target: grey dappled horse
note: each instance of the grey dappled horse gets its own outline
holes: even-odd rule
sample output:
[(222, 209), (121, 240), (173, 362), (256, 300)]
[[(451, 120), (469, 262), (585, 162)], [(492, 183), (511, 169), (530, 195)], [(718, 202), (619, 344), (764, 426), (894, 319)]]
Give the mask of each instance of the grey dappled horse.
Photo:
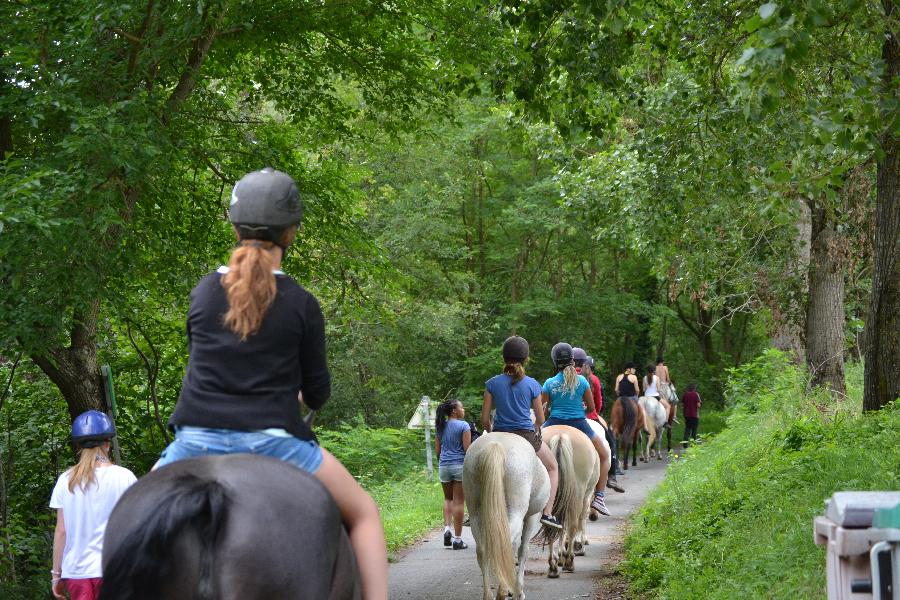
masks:
[(191, 459), (173, 463), (143, 477), (123, 495), (109, 518), (104, 539), (102, 600), (301, 600), (357, 600), (361, 595), (354, 555), (333, 498), (315, 477), (281, 460), (255, 455), (235, 454)]
[(515, 600), (524, 600), (524, 574), (529, 541), (538, 528), (541, 511), (549, 498), (550, 484), (548, 473), (531, 446), (524, 438), (512, 433), (492, 432), (481, 436), (469, 446), (465, 456), (463, 482), (466, 505), (470, 516), (471, 530), (476, 543), (476, 555), (483, 579), (483, 599), (490, 600), (489, 578), (492, 574), (498, 581), (497, 600), (504, 600), (509, 590)]

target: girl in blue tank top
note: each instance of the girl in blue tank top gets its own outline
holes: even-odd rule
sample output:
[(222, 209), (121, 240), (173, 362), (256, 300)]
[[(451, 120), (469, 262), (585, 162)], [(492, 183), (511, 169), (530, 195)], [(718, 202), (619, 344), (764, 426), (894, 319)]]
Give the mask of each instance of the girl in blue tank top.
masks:
[[(464, 421), (465, 411), (461, 402), (455, 399), (442, 402), (437, 408), (435, 420), (436, 435), (435, 442), (435, 452), (439, 458), (439, 479), (442, 485), (444, 496), (443, 512), (444, 520), (444, 546), (452, 546), (454, 550), (464, 549), (468, 547), (461, 537), (464, 508), (464, 493), (462, 484), (463, 466), (466, 451), (471, 443), (471, 430), (468, 423)], [(451, 517), (455, 532), (451, 535), (450, 528)]]

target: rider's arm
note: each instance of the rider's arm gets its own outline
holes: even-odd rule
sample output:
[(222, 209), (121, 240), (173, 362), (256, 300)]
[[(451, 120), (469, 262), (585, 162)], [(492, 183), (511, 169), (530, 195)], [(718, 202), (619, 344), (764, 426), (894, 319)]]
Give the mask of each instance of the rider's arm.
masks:
[(591, 391), (590, 386), (588, 386), (583, 394), (582, 399), (585, 404), (586, 408), (586, 414), (594, 412), (595, 408), (594, 400), (593, 399), (593, 395)]
[(550, 401), (550, 397), (546, 391), (542, 391), (540, 398), (541, 403), (542, 407), (542, 413), (549, 416), (548, 407)]
[(318, 301), (310, 294), (303, 313), (304, 333), (299, 355), (302, 378), (301, 390), (303, 394), (303, 400), (307, 407), (313, 410), (317, 410), (321, 408), (329, 397), (331, 392), (331, 378), (327, 367), (324, 318)]
[(544, 410), (542, 403), (542, 395), (537, 395), (532, 400), (532, 408), (534, 412), (535, 418), (534, 426), (537, 430), (542, 426), (545, 420)]
[(619, 385), (622, 379), (622, 375), (619, 375), (615, 381), (614, 390), (617, 396), (621, 395), (620, 394), (619, 389)]
[(482, 430), (486, 433), (492, 432), (491, 410), (492, 410), (492, 394), (485, 389), (483, 400), (481, 419)]
[(463, 433), (462, 438), (462, 446), (464, 451), (468, 451), (467, 450), (471, 443), (471, 430), (467, 428)]

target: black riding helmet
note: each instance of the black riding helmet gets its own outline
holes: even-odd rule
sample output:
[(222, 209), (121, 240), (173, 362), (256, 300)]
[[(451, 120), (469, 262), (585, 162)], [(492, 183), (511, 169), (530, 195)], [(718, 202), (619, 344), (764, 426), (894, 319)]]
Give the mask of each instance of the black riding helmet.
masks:
[(562, 342), (558, 342), (551, 350), (551, 358), (555, 366), (559, 369), (563, 369), (573, 363), (573, 349), (568, 343)]
[(267, 168), (244, 175), (236, 184), (232, 193), (229, 215), (230, 220), (237, 230), (240, 240), (254, 239), (270, 241), (283, 247), (281, 240), (284, 230), (301, 222), (303, 211), (303, 205), (295, 182), (289, 175), (271, 168)]
[(519, 336), (511, 336), (505, 340), (502, 349), (502, 354), (505, 361), (512, 362), (523, 362), (529, 357), (529, 346), (527, 340)]

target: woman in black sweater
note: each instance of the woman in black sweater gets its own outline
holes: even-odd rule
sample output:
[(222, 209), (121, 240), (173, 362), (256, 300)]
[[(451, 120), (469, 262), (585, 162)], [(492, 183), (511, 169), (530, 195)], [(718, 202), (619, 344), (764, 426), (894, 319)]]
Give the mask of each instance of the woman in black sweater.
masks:
[(229, 215), (239, 241), (228, 265), (204, 277), (192, 292), (187, 324), (190, 357), (179, 400), (169, 423), (176, 433), (174, 441), (164, 450), (156, 468), (194, 456), (237, 453), (255, 453), (280, 458), (316, 475), (334, 497), (354, 548), (361, 577), (364, 599), (387, 599), (387, 557), (385, 540), (377, 505), (333, 455), (320, 447), (299, 414), (298, 396), (312, 409), (320, 409), (330, 395), (330, 376), (326, 361), (324, 319), (316, 298), (279, 269), (284, 252), (294, 238), (303, 213), (295, 182), (287, 175), (269, 168), (246, 175), (234, 187)]

